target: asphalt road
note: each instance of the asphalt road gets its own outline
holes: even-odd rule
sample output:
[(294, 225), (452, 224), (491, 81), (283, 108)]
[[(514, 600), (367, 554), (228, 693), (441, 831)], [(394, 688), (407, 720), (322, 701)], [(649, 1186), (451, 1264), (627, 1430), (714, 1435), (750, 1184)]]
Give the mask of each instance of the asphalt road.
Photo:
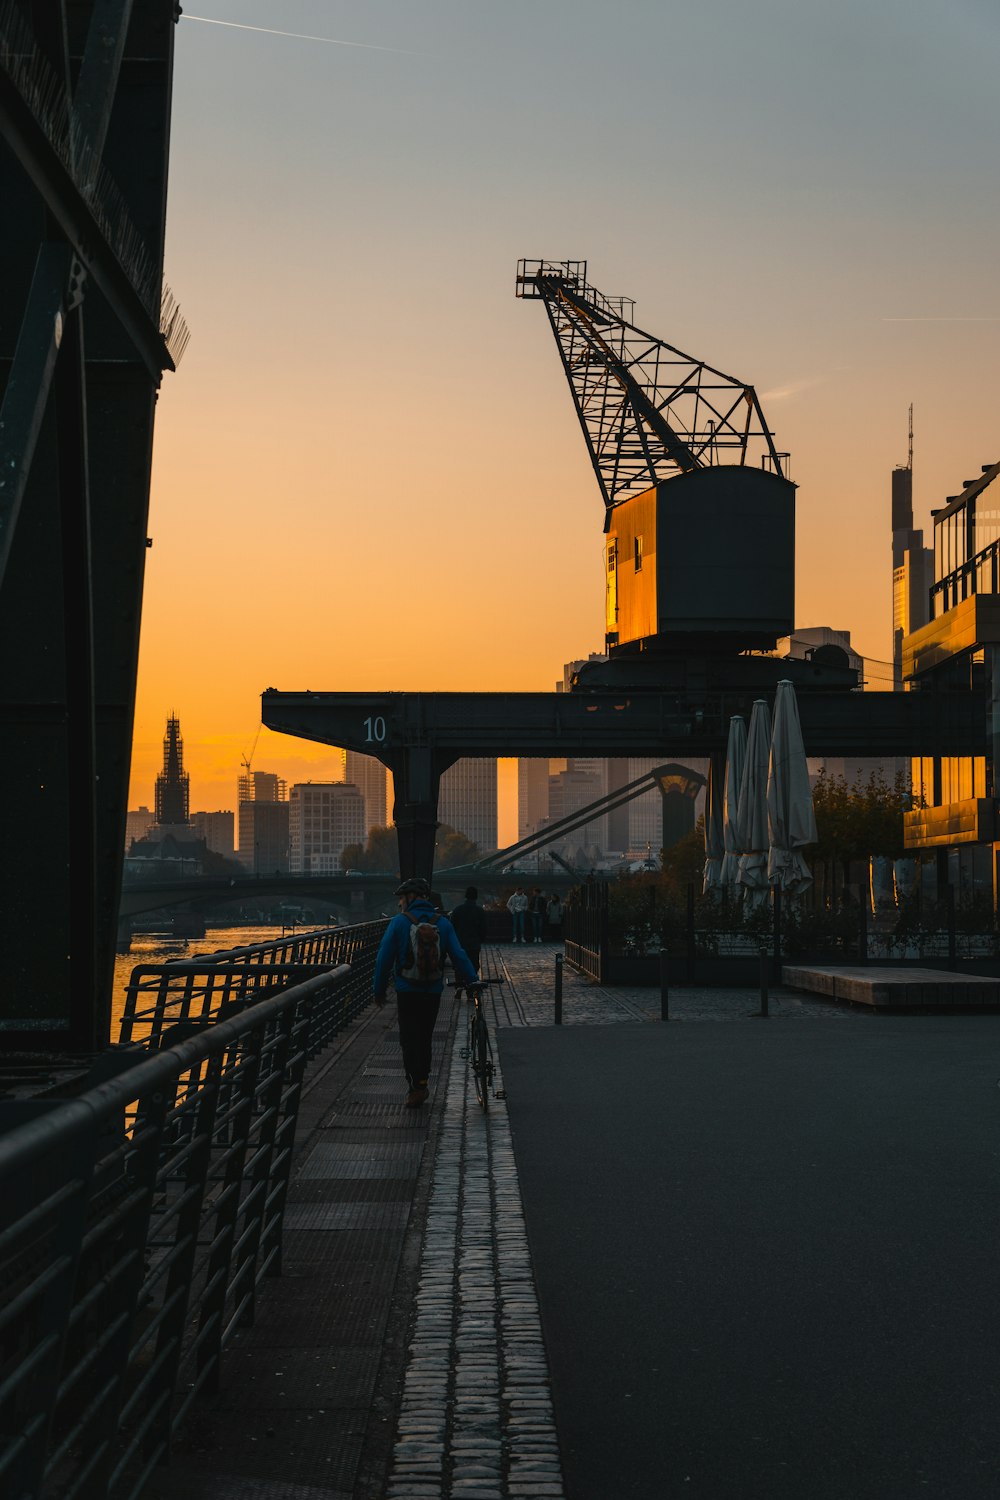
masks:
[(1000, 1017), (898, 1018), (855, 1024), (748, 1022), (503, 1030), (499, 1040), (570, 1500), (678, 1497), (707, 1500), (909, 1500), (977, 1500), (1000, 1492)]

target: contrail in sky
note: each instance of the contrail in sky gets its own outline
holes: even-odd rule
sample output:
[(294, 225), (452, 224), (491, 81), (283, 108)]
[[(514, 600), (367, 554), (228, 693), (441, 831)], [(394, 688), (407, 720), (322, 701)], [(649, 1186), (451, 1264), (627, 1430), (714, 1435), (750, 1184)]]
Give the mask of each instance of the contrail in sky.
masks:
[(348, 41), (340, 39), (296, 33), (203, 17), (184, 12), (181, 19), (237, 29), (295, 39), (309, 40), (347, 47), (386, 51), (414, 56), (421, 55), (408, 49), (400, 49), (392, 47)]

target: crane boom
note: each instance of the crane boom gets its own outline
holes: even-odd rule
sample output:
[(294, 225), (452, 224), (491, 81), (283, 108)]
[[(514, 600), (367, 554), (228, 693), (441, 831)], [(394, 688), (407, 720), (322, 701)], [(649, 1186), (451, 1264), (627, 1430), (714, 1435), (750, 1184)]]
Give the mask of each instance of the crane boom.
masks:
[(718, 465), (758, 465), (783, 478), (782, 455), (777, 452), (754, 388), (643, 331), (632, 322), (632, 299), (605, 296), (587, 282), (587, 261), (521, 260), (517, 267), (516, 296), (544, 301), (606, 509), (675, 475)]

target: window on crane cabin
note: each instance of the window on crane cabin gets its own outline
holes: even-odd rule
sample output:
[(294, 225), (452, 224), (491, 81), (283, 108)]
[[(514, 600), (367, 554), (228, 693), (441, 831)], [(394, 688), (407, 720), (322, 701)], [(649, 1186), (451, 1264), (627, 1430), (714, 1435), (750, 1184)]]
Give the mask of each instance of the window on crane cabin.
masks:
[(643, 539), (641, 535), (634, 536), (634, 567), (636, 572), (642, 571), (643, 555)]

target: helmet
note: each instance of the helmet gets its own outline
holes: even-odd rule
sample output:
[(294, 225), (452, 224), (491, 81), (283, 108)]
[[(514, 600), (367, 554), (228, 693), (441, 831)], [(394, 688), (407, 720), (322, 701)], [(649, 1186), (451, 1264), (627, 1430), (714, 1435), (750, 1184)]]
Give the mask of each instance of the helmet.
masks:
[(410, 895), (428, 897), (430, 893), (429, 883), (421, 877), (410, 877), (401, 884), (394, 893), (396, 897)]

